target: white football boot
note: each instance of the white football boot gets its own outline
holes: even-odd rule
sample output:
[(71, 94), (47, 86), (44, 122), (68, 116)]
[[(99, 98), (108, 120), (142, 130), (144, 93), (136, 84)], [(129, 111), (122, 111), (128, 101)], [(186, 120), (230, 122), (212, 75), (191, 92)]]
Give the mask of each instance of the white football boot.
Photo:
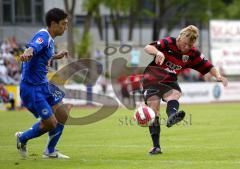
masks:
[(49, 158), (53, 159), (51, 158), (60, 159), (69, 159), (70, 157), (61, 153), (56, 150), (57, 151), (52, 152), (54, 153), (49, 153), (43, 152), (45, 153), (41, 156), (44, 158), (48, 158), (51, 159)]
[(15, 134), (16, 138), (17, 148), (18, 150), (20, 155), (24, 158), (28, 157), (27, 156), (27, 146), (26, 148), (27, 144), (25, 142), (25, 144), (20, 142), (19, 138), (23, 132), (16, 132)]

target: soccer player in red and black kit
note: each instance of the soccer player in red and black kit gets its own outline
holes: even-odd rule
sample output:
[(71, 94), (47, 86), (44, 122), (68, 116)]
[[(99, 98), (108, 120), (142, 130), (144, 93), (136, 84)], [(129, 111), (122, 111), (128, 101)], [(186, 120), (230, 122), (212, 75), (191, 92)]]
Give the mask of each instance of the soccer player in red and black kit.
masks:
[(168, 116), (167, 123), (168, 128), (184, 119), (185, 113), (184, 111), (178, 111), (179, 107), (179, 103), (178, 101), (181, 95), (181, 89), (178, 84), (177, 79), (177, 75), (182, 71), (187, 68), (191, 68), (198, 71), (203, 75), (207, 73), (214, 77), (225, 86), (227, 86), (228, 82), (227, 78), (223, 77), (219, 72), (201, 53), (194, 45), (199, 35), (199, 31), (197, 27), (190, 25), (181, 30), (177, 38), (167, 37), (149, 44), (144, 48), (145, 52), (149, 54), (154, 56), (154, 60), (147, 66), (144, 73), (143, 84), (144, 96), (145, 102), (148, 106), (152, 108), (156, 114), (156, 118), (154, 123), (149, 128), (153, 143), (153, 147), (148, 154), (157, 154), (162, 153), (161, 148), (159, 143), (160, 133), (159, 115), (160, 103), (161, 99), (167, 103), (166, 112)]

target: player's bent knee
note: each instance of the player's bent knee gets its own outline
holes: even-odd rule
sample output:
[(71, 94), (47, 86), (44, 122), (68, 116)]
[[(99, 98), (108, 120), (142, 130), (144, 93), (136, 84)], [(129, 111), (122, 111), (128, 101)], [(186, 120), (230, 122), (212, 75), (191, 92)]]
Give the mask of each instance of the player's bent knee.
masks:
[(68, 113), (64, 112), (56, 112), (55, 115), (57, 119), (58, 122), (62, 124), (65, 124), (69, 116)]
[(176, 92), (175, 95), (176, 99), (179, 99), (182, 95), (182, 93), (178, 92)]
[(62, 104), (58, 106), (55, 110), (55, 116), (59, 123), (65, 124), (69, 116), (69, 113), (72, 107), (72, 105), (68, 104)]
[(42, 120), (41, 127), (44, 131), (49, 131), (55, 128), (56, 128), (57, 124), (58, 123), (56, 118), (55, 117), (51, 117), (51, 118), (46, 120)]
[(181, 97), (182, 93), (176, 90), (174, 90), (170, 93), (167, 93), (167, 94), (163, 96), (163, 99), (166, 101), (173, 100), (177, 100)]
[(57, 124), (57, 121), (52, 121), (52, 122), (47, 124), (48, 129), (51, 130), (55, 128), (56, 128)]

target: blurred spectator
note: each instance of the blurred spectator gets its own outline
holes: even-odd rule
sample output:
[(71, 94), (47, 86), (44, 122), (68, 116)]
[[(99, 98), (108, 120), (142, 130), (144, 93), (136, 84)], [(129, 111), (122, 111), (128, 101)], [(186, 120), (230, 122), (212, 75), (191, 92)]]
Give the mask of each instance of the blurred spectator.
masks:
[(104, 60), (104, 53), (98, 49), (97, 48), (94, 54), (94, 59), (97, 59), (95, 60), (102, 62), (100, 61)]
[[(5, 76), (7, 76), (7, 69), (4, 64), (4, 60), (2, 59), (0, 59), (0, 78), (3, 79), (5, 79)], [(3, 80), (3, 81), (4, 81), (5, 80)]]
[(129, 84), (128, 77), (126, 75), (121, 75), (118, 79), (118, 83), (120, 84), (121, 92), (122, 100), (124, 104), (125, 100), (125, 98), (126, 100), (127, 98), (129, 105), (131, 101), (130, 97), (129, 88), (128, 86)]
[(180, 75), (181, 76), (183, 81), (186, 82), (196, 82), (205, 81), (203, 76), (198, 72), (194, 70), (189, 69), (185, 69)]
[(6, 50), (11, 50), (11, 46), (9, 40), (5, 39), (1, 45), (1, 53), (6, 53)]
[(3, 103), (10, 103), (11, 105), (12, 106), (8, 109), (11, 110), (15, 110), (15, 101), (14, 97), (12, 93), (8, 93), (8, 92), (4, 86), (4, 84), (2, 83), (0, 83), (0, 98), (2, 102), (3, 100)]
[(0, 81), (4, 83), (5, 84), (17, 84), (17, 81), (12, 78), (9, 76), (8, 77), (8, 72), (7, 68), (4, 64), (4, 60), (2, 59), (0, 59)]
[[(142, 100), (141, 85), (141, 80), (143, 76), (142, 74), (134, 73), (132, 74), (128, 77), (131, 85), (130, 84), (131, 89), (132, 90), (130, 90), (133, 96), (133, 101), (135, 107), (136, 104), (136, 100), (140, 100), (140, 101)], [(136, 69), (135, 73), (137, 71)]]
[(9, 41), (12, 49), (14, 50), (14, 49), (18, 50), (19, 48), (18, 44), (17, 43), (16, 37), (14, 36), (10, 38)]
[(97, 84), (101, 85), (103, 95), (104, 94), (105, 95), (107, 91), (107, 80), (105, 76), (104, 75), (103, 73), (102, 76), (101, 74), (97, 81)]
[(1, 74), (0, 80), (6, 84), (17, 84), (20, 78), (20, 62), (17, 62), (18, 56), (23, 52), (22, 48), (18, 47), (20, 46), (18, 45), (15, 37), (10, 37), (1, 44), (0, 59), (0, 76)]
[(15, 80), (17, 83), (20, 79), (20, 75), (19, 66), (16, 60), (14, 59), (10, 59), (12, 60), (6, 61), (5, 65), (6, 65), (8, 72), (8, 76), (9, 76)]
[(105, 71), (105, 61), (104, 63), (105, 59), (105, 56), (103, 52), (101, 50), (97, 49), (96, 50), (94, 53), (93, 59), (97, 60), (101, 65), (101, 66), (103, 70), (104, 73)]
[(2, 52), (2, 58), (5, 60), (10, 60), (14, 59), (12, 52), (11, 54), (10, 51), (12, 49), (8, 48), (4, 51), (6, 52)]
[(185, 71), (184, 69), (180, 75), (182, 76), (183, 81), (188, 81), (186, 82), (192, 81), (192, 76), (191, 78), (190, 73), (191, 69), (185, 69)]

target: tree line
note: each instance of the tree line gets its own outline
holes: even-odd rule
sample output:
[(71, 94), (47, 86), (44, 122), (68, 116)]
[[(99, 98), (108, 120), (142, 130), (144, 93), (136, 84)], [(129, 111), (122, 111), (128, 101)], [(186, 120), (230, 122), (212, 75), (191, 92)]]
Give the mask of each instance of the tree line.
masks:
[[(240, 1), (236, 0), (199, 0), (195, 1), (189, 0), (83, 0), (81, 8), (86, 14), (84, 18), (83, 33), (82, 31), (81, 41), (78, 47), (78, 52), (81, 57), (89, 57), (90, 37), (90, 29), (93, 20), (97, 27), (100, 39), (103, 40), (104, 30), (105, 24), (104, 20), (106, 16), (101, 12), (102, 6), (109, 11), (108, 21), (114, 32), (114, 40), (120, 40), (120, 30), (121, 22), (126, 21), (125, 23), (128, 27), (128, 40), (131, 41), (133, 37), (133, 31), (138, 21), (144, 20), (148, 20), (149, 25), (152, 27), (152, 40), (157, 40), (163, 27), (169, 33), (170, 31), (179, 25), (186, 24), (191, 24), (192, 21), (195, 21), (203, 26), (207, 26), (210, 19), (238, 19), (240, 16)], [(69, 15), (69, 25), (67, 38), (68, 42), (68, 49), (73, 57), (74, 56), (75, 50), (73, 30), (74, 24), (73, 22), (76, 4), (76, 0), (64, 0), (65, 9)]]

